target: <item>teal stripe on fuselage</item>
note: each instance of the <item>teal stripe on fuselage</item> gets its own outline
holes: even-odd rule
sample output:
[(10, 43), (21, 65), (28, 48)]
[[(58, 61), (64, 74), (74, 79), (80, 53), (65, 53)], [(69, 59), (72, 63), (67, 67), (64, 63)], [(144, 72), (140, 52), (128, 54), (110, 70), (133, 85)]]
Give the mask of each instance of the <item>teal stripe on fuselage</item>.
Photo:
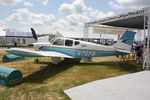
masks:
[(40, 50), (45, 51), (53, 51), (58, 52), (71, 56), (75, 58), (79, 58), (90, 57), (95, 57), (108, 56), (123, 55), (126, 53), (114, 52), (105, 51), (93, 50), (79, 49), (69, 48), (55, 47), (51, 47), (45, 46), (43, 47), (41, 47)]

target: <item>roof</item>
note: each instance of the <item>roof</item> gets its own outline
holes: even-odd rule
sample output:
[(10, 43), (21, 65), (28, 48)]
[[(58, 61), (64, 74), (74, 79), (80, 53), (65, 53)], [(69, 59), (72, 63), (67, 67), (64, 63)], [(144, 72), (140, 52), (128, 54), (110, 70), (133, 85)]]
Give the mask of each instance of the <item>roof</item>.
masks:
[(145, 7), (147, 8), (138, 9), (140, 10), (131, 11), (129, 12), (116, 15), (115, 16), (107, 17), (103, 19), (95, 20), (97, 21), (88, 22), (85, 24), (92, 25), (105, 25), (119, 27), (131, 28), (138, 29), (144, 29), (144, 15), (148, 14), (148, 12), (150, 8), (150, 7)]
[(8, 37), (33, 37), (33, 36), (32, 32), (27, 32), (19, 31), (15, 29), (3, 29), (4, 33), (5, 31), (5, 36)]

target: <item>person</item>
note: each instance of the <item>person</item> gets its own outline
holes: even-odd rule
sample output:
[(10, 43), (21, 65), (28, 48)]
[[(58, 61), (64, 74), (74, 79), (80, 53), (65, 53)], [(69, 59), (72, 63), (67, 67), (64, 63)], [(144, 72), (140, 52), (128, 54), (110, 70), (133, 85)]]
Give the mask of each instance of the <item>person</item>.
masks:
[(141, 42), (141, 47), (144, 48), (144, 44), (142, 43)]
[(132, 60), (134, 60), (136, 56), (136, 51), (137, 43), (135, 42), (132, 46), (131, 50), (132, 52)]
[(136, 55), (137, 63), (141, 62), (142, 64), (143, 60), (143, 48), (141, 47), (140, 46), (139, 50), (138, 50)]
[(16, 41), (14, 44), (15, 48), (17, 45)]

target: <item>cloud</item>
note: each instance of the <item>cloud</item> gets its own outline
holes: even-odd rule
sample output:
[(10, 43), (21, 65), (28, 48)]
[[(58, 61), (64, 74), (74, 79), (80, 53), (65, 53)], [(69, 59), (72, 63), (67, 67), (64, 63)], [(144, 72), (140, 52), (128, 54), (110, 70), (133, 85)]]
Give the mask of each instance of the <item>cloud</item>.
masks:
[(34, 13), (30, 11), (26, 8), (18, 8), (20, 9), (16, 9), (13, 14), (12, 14), (7, 18), (4, 20), (10, 23), (8, 24), (14, 24), (12, 23), (16, 22), (20, 24), (20, 26), (28, 25), (29, 26), (36, 25), (40, 26), (38, 25), (47, 26), (52, 25), (52, 24), (55, 20), (55, 16), (52, 14), (37, 13)]
[[(98, 19), (109, 16), (114, 14), (113, 12), (109, 12), (105, 13), (97, 9), (92, 8), (85, 5), (83, 0), (74, 0), (73, 2), (69, 4), (70, 3), (64, 3), (61, 5), (60, 6), (58, 10), (65, 15), (63, 16), (65, 17), (56, 20), (56, 17), (52, 14), (36, 13), (32, 12), (26, 8), (20, 8), (15, 10), (13, 14), (11, 14), (7, 19), (6, 17), (6, 21), (9, 21), (9, 23), (13, 23), (10, 25), (14, 24), (13, 21), (19, 22), (19, 27), (21, 30), (21, 27), (36, 27), (40, 33), (54, 33), (57, 31), (64, 34), (64, 36), (83, 36), (84, 24), (85, 22), (89, 22), (92, 17), (96, 19)], [(48, 3), (48, 0), (44, 0), (45, 2), (47, 1)]]
[(13, 21), (9, 19), (11, 18), (10, 17), (12, 17), (12, 15), (17, 15), (21, 17), (22, 15), (22, 17), (26, 17), (27, 21), (26, 23), (25, 21), (21, 23), (24, 24), (22, 23), (26, 24), (28, 22), (28, 23), (36, 25), (51, 25), (55, 20), (55, 16), (52, 14), (37, 13), (34, 13), (30, 11), (26, 8), (18, 8), (20, 9), (16, 9), (14, 14), (12, 14), (9, 18), (6, 19), (10, 21)]
[(41, 25), (45, 25), (43, 24), (47, 25), (51, 25), (55, 19), (55, 16), (51, 14), (48, 15), (41, 13), (40, 14), (30, 13), (28, 19), (32, 24)]
[[(109, 12), (105, 13), (97, 9), (91, 8), (93, 7), (88, 7), (85, 5), (83, 0), (76, 0), (71, 4), (64, 3), (60, 6), (59, 11), (65, 13), (68, 18), (68, 15), (73, 16), (79, 18), (79, 17), (82, 18), (90, 19), (90, 17), (94, 17), (94, 18), (98, 19), (106, 17), (113, 15), (115, 14), (113, 12)], [(88, 21), (90, 20), (85, 20)]]
[(30, 14), (30, 11), (26, 8), (19, 8), (15, 10), (17, 13), (21, 15), (22, 14), (26, 14), (26, 15)]
[(46, 30), (47, 30), (47, 33), (50, 33), (48, 32), (53, 33), (59, 32), (63, 34), (63, 36), (68, 37), (81, 37), (83, 34), (81, 30), (82, 29), (84, 28), (82, 27), (79, 28), (73, 25), (71, 25), (69, 21), (62, 19), (60, 19), (54, 23), (50, 26), (48, 26)]
[(48, 0), (43, 0), (43, 3), (41, 4), (46, 5), (48, 4)]
[(0, 21), (0, 36), (4, 36), (5, 35), (5, 31), (2, 30), (8, 27), (6, 27), (6, 22), (5, 22), (1, 20)]
[(76, 0), (71, 4), (64, 3), (60, 6), (59, 11), (64, 13), (68, 15), (69, 14), (80, 14), (84, 12), (86, 8), (85, 4), (84, 4), (83, 0)]
[(131, 8), (137, 8), (135, 9), (140, 8), (150, 6), (150, 0), (116, 0), (115, 2), (113, 1), (109, 1), (109, 6), (110, 6), (116, 9), (120, 9)]
[(13, 14), (9, 16), (6, 20), (6, 21), (10, 21), (9, 22), (11, 21), (16, 22), (21, 22), (22, 21), (22, 17), (17, 13), (13, 13)]
[[(71, 3), (72, 4), (64, 3), (60, 6), (59, 11), (65, 14), (65, 20), (60, 20), (53, 25), (53, 27), (57, 27), (54, 29), (58, 29), (58, 25), (59, 27), (59, 32), (64, 32), (62, 33), (66, 35), (63, 36), (68, 36), (66, 37), (71, 36), (69, 37), (74, 36), (83, 36), (83, 33), (84, 23), (90, 21), (90, 17), (87, 12), (88, 7), (85, 5), (83, 0), (75, 0)], [(68, 33), (69, 35), (67, 35)]]
[(8, 5), (15, 5), (22, 2), (24, 0), (0, 0), (0, 4), (7, 6)]
[(14, 13), (12, 13), (8, 18), (4, 19), (10, 23), (16, 22), (22, 24), (20, 25), (25, 24), (29, 24), (29, 22), (28, 21), (24, 21), (23, 18), (24, 17), (28, 17), (29, 16), (31, 12), (26, 8), (19, 8), (15, 10)]
[[(74, 0), (73, 3), (69, 4), (70, 3), (64, 3), (60, 6), (59, 11), (65, 14), (65, 20), (63, 20), (56, 22), (53, 26), (55, 30), (59, 28), (60, 32), (62, 31), (66, 33), (63, 34), (67, 33), (71, 34), (72, 32), (72, 36), (79, 35), (80, 33), (80, 36), (83, 35), (84, 25), (85, 22), (89, 22), (91, 18), (98, 19), (114, 15), (114, 12), (109, 12), (105, 13), (97, 9), (95, 9), (91, 7), (89, 7), (85, 5), (83, 0)], [(50, 31), (52, 28), (51, 26)]]
[(69, 21), (71, 25), (80, 25), (85, 23), (86, 22), (90, 21), (89, 17), (86, 16), (81, 14), (74, 14), (66, 16), (67, 20)]
[(25, 6), (29, 6), (32, 7), (34, 5), (32, 3), (28, 1), (24, 1), (23, 5)]
[(97, 17), (95, 18), (100, 19), (107, 17), (115, 15), (114, 12), (109, 12), (105, 13), (101, 11), (100, 10), (97, 14)]
[(109, 2), (109, 6), (110, 6), (116, 9), (123, 9), (125, 7), (120, 6), (122, 5), (117, 4), (112, 1)]
[(97, 9), (93, 9), (92, 7), (88, 7), (87, 10), (86, 14), (90, 16), (95, 18), (96, 19), (101, 19), (107, 17), (115, 15), (114, 14), (114, 12), (110, 11), (112, 12), (107, 12), (105, 13)]

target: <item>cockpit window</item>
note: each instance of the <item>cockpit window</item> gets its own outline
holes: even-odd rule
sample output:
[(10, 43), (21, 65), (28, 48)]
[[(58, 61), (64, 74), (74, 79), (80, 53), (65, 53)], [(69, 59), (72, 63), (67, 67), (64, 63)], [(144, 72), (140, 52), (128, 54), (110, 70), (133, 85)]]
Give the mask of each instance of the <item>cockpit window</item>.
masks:
[(72, 46), (73, 45), (73, 41), (71, 40), (66, 40), (65, 42), (65, 46)]
[(58, 39), (54, 41), (53, 44), (54, 45), (64, 45), (64, 39)]
[(76, 40), (74, 44), (77, 45), (81, 43), (77, 41)]

